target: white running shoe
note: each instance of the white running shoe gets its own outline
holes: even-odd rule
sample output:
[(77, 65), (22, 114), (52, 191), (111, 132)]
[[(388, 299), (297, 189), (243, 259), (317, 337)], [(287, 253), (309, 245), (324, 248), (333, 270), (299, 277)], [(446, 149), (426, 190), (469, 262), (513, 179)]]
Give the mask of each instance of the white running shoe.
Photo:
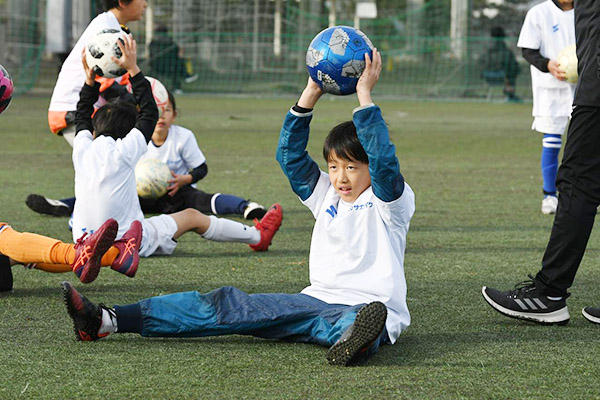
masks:
[(541, 210), (543, 214), (555, 214), (557, 209), (558, 202), (558, 198), (556, 196), (550, 195), (546, 195), (542, 201)]

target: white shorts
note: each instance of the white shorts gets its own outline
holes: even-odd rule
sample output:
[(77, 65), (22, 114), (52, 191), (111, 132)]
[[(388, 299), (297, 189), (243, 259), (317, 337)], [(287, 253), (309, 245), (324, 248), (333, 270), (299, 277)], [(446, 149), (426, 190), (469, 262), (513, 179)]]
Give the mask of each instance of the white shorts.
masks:
[(564, 134), (571, 114), (574, 91), (574, 85), (570, 85), (562, 88), (551, 88), (539, 87), (533, 88), (533, 111), (534, 121), (532, 125), (532, 129), (542, 133), (555, 134)]
[(139, 253), (141, 257), (148, 257), (155, 254), (158, 255), (168, 255), (172, 254), (177, 244), (173, 237), (177, 231), (178, 227), (175, 221), (171, 216), (164, 214), (161, 215), (144, 219), (142, 223), (143, 232), (142, 243)]
[(566, 130), (566, 128), (569, 122), (569, 117), (563, 116), (565, 117), (535, 117), (532, 125), (531, 129), (541, 133), (548, 134), (557, 134), (562, 135)]

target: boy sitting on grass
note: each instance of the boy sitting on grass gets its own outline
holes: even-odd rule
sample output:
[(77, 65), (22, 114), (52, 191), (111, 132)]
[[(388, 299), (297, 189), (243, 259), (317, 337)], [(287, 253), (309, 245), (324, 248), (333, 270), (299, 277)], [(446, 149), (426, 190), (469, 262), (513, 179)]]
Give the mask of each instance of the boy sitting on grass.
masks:
[(322, 172), (306, 152), (312, 109), (322, 94), (321, 89), (310, 79), (298, 102), (287, 114), (280, 135), (277, 158), (294, 191), (311, 210), (316, 218), (310, 250), (310, 285), (298, 294), (269, 293), (263, 294), (247, 294), (233, 287), (222, 287), (206, 294), (193, 291), (149, 298), (133, 304), (111, 308), (91, 303), (68, 282), (62, 282), (63, 295), (78, 340), (96, 340), (109, 334), (133, 332), (144, 336), (189, 337), (237, 334), (318, 344), (329, 347), (327, 359), (332, 365), (347, 365), (361, 360), (376, 352), (380, 344), (393, 343), (410, 322), (406, 301), (406, 288), (403, 265), (406, 236), (414, 209), (414, 195), (400, 173), (394, 146), (390, 143), (388, 130), (379, 108), (372, 103), (371, 92), (381, 73), (381, 57), (375, 48), (372, 61), (365, 54), (366, 68), (357, 85), (357, 94), (361, 106), (354, 112), (353, 120), (334, 127), (326, 139), (323, 150), (329, 173)]
[[(108, 103), (99, 109), (92, 120), (93, 105), (98, 98), (99, 84), (94, 81), (95, 75), (83, 58), (86, 81), (81, 91), (76, 114), (77, 133), (73, 143), (73, 161), (75, 172), (75, 194), (77, 199), (73, 213), (73, 238), (76, 242), (82, 235), (92, 233), (108, 219), (113, 218), (118, 222), (119, 228), (117, 235), (118, 240), (137, 238), (131, 247), (126, 240), (118, 250), (122, 253), (129, 252), (145, 257), (155, 254), (171, 254), (177, 245), (176, 240), (186, 232), (193, 231), (210, 240), (217, 241), (247, 243), (254, 251), (266, 251), (282, 220), (282, 210), (278, 203), (273, 205), (254, 228), (228, 219), (207, 216), (191, 207), (172, 214), (166, 214), (144, 219), (137, 193), (134, 172), (135, 165), (146, 152), (158, 119), (158, 110), (152, 94), (150, 85), (137, 65), (136, 43), (131, 36), (125, 36), (123, 43), (117, 42), (122, 54), (120, 59), (112, 58), (122, 68), (129, 72), (134, 97), (139, 108), (139, 113), (134, 104), (124, 101)], [(121, 270), (128, 276), (134, 276), (135, 270)]]

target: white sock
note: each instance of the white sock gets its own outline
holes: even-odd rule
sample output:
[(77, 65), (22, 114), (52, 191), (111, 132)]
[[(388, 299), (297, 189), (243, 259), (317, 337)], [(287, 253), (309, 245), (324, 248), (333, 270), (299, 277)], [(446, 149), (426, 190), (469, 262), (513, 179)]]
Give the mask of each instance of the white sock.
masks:
[(205, 239), (222, 242), (238, 242), (250, 244), (257, 244), (260, 240), (260, 232), (255, 227), (251, 227), (238, 222), (223, 218), (218, 218), (214, 216), (210, 216), (210, 225), (206, 232), (202, 235)]
[(113, 311), (112, 313), (107, 310), (103, 308), (102, 311), (102, 320), (100, 328), (97, 334), (112, 333), (117, 332), (117, 325), (116, 316)]

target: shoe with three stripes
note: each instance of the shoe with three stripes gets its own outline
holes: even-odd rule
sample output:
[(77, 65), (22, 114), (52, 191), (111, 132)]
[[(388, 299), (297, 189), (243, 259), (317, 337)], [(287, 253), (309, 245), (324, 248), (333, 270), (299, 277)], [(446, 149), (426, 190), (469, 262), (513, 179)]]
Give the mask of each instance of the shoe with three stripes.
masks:
[(482, 294), (484, 298), (491, 307), (500, 313), (508, 317), (531, 321), (542, 324), (554, 324), (563, 325), (568, 323), (570, 318), (569, 312), (566, 303), (566, 299), (569, 294), (559, 298), (551, 298), (539, 292), (531, 275), (530, 279), (517, 284), (513, 290), (505, 291), (500, 291), (496, 289), (485, 287), (482, 288)]

